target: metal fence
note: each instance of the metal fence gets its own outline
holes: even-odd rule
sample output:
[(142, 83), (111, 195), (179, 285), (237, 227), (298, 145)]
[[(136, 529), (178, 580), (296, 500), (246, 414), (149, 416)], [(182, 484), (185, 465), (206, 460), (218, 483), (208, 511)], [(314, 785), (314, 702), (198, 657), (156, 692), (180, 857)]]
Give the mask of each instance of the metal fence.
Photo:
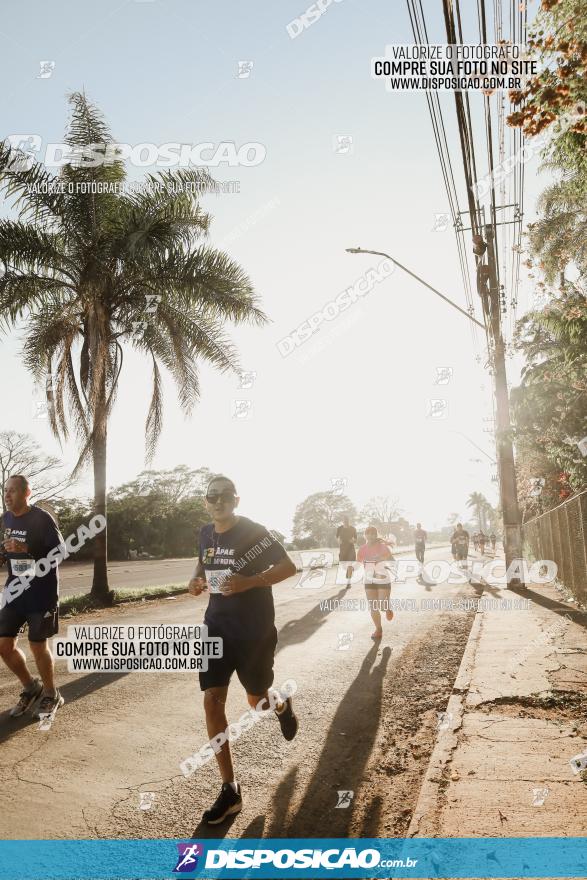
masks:
[(581, 604), (587, 604), (587, 490), (570, 498), (555, 508), (523, 524), (524, 542), (536, 559), (552, 560), (558, 565), (558, 578)]

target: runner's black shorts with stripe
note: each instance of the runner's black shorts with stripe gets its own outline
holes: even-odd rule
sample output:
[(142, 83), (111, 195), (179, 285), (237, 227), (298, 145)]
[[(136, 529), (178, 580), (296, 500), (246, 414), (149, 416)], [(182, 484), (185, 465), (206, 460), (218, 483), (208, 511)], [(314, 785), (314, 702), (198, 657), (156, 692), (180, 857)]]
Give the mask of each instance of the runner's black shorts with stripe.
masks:
[(28, 628), (28, 641), (33, 642), (42, 642), (57, 634), (59, 629), (59, 622), (58, 607), (44, 611), (30, 611), (17, 601), (14, 601), (5, 605), (0, 611), (0, 637), (16, 638), (26, 624)]
[(277, 641), (277, 632), (274, 626), (266, 634), (254, 640), (242, 640), (224, 635), (221, 631), (209, 626), (208, 637), (222, 637), (223, 656), (219, 658), (209, 658), (207, 670), (199, 673), (200, 687), (202, 691), (215, 687), (227, 687), (234, 671), (247, 693), (253, 695), (262, 695), (272, 685), (274, 678), (274, 658)]

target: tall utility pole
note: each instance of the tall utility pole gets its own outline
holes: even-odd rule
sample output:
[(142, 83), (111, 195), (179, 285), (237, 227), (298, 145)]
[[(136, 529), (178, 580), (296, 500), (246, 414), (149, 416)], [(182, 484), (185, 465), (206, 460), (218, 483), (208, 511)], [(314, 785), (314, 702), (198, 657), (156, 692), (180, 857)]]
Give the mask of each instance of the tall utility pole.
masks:
[[(496, 404), (496, 448), (503, 522), (503, 531), (506, 571), (522, 571), (522, 537), (521, 520), (517, 497), (517, 488), (511, 432), (509, 401), (505, 363), (505, 350), (501, 330), (500, 302), (493, 229), (491, 225), (485, 225), (485, 242), (479, 234), (474, 237), (475, 253), (480, 258), (486, 253), (487, 263), (478, 262), (477, 286), (487, 320), (489, 336), (493, 343), (494, 383), (494, 392)], [(345, 249), (350, 253), (357, 254), (366, 253), (385, 257), (413, 277), (475, 324), (485, 330), (485, 326), (450, 299), (387, 253), (355, 247)], [(525, 587), (523, 580), (510, 574), (507, 578), (508, 587)], [(509, 566), (520, 561), (513, 568)]]
[[(504, 528), (503, 536), (506, 566), (507, 570), (514, 571), (510, 567), (512, 563), (517, 564), (518, 571), (522, 572), (523, 547), (521, 521), (517, 492), (517, 485), (511, 431), (510, 413), (505, 358), (505, 348), (502, 334), (499, 289), (497, 274), (493, 226), (488, 223), (485, 227), (485, 236), (487, 264), (485, 275), (488, 285), (488, 298), (490, 325), (490, 337), (493, 343), (494, 386), (496, 409), (496, 443), (500, 493)], [(518, 577), (508, 577), (508, 587), (524, 587), (524, 581)]]

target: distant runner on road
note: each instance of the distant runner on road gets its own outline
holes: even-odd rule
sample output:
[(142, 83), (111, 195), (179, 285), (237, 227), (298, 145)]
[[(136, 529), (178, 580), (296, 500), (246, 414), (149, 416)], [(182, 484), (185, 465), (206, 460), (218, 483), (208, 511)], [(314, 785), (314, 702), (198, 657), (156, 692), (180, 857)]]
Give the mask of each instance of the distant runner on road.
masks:
[[(46, 640), (58, 633), (58, 581), (57, 566), (51, 567), (45, 575), (32, 577), (28, 586), (17, 595), (20, 577), (34, 573), (36, 562), (44, 559), (64, 542), (52, 516), (38, 506), (28, 504), (31, 490), (27, 477), (15, 474), (7, 480), (4, 489), (6, 511), (2, 517), (2, 542), (0, 549), (2, 560), (8, 564), (8, 574), (2, 599), (3, 605), (0, 611), (0, 655), (8, 667), (24, 686), (19, 700), (9, 713), (13, 717), (21, 716), (36, 702), (35, 716), (54, 714), (63, 704), (64, 700), (54, 683), (54, 660)], [(32, 676), (28, 668), (24, 654), (17, 645), (19, 632), (26, 623), (28, 627), (28, 641), (41, 680)]]
[(478, 544), (481, 555), (484, 555), (485, 551), (485, 546), (488, 540), (488, 537), (481, 530), (478, 535)]
[[(356, 553), (355, 544), (357, 540), (357, 533), (355, 527), (350, 524), (349, 516), (343, 517), (343, 524), (337, 528), (336, 536), (339, 543), (339, 563), (344, 562), (354, 562), (356, 559)], [(347, 588), (350, 587), (350, 583), (353, 575), (353, 566), (349, 565), (346, 570)]]
[(493, 531), (491, 535), (490, 534), (490, 539), (492, 550), (493, 555), (495, 555), (496, 547), (497, 536)]
[(417, 523), (416, 529), (414, 533), (416, 559), (422, 564), (424, 563), (425, 547), (427, 536), (427, 532), (422, 529), (421, 523)]
[(453, 552), (457, 561), (461, 562), (467, 560), (469, 545), (469, 534), (463, 527), (461, 523), (457, 523), (456, 529), (451, 537), (451, 543), (454, 548)]
[(378, 572), (372, 565), (394, 558), (388, 545), (378, 536), (377, 529), (373, 526), (369, 526), (364, 532), (366, 543), (358, 549), (357, 559), (365, 565), (365, 589), (371, 616), (376, 628), (371, 637), (374, 641), (383, 637), (381, 611), (385, 611), (387, 621), (393, 620), (393, 612), (390, 607), (391, 578), (389, 570)]
[[(274, 680), (273, 664), (277, 639), (272, 586), (295, 574), (296, 567), (279, 541), (263, 526), (235, 513), (239, 500), (234, 482), (221, 474), (209, 480), (206, 496), (206, 507), (214, 522), (201, 528), (199, 558), (188, 589), (195, 597), (207, 590), (210, 595), (204, 619), (210, 637), (222, 637), (223, 657), (209, 659), (208, 671), (198, 673), (203, 694), (208, 736), (210, 740), (229, 729), (224, 707), (231, 677), (235, 671), (246, 692), (249, 706), (266, 710), (271, 706), (268, 691)], [(220, 824), (228, 815), (238, 813), (242, 808), (242, 790), (235, 776), (228, 736), (216, 757), (222, 781), (221, 792), (212, 807), (204, 812), (202, 819), (210, 825)], [(298, 723), (289, 695), (284, 701), (272, 701), (285, 740), (292, 740), (297, 733)]]

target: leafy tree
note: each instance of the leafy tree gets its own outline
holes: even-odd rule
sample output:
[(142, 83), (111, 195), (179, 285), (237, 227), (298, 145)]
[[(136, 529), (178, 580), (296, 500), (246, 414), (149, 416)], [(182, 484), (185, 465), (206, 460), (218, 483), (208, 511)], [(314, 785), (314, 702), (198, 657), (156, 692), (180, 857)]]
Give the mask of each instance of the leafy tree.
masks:
[[(512, 390), (512, 405), (520, 495), (526, 519), (556, 504), (587, 484), (587, 459), (582, 456), (577, 443), (587, 435), (587, 117), (585, 110), (587, 103), (587, 22), (582, 0), (543, 0), (529, 45), (545, 64), (543, 72), (522, 92), (513, 96), (520, 107), (508, 120), (531, 135), (544, 131), (551, 136), (544, 149), (545, 166), (555, 178), (538, 200), (539, 219), (527, 229), (530, 255), (527, 265), (540, 274), (535, 287), (547, 300), (546, 305), (527, 314), (518, 324), (516, 342), (526, 361), (520, 386)], [(534, 494), (536, 477), (545, 482), (540, 495)]]
[(336, 530), (345, 515), (353, 520), (358, 516), (355, 508), (349, 497), (330, 491), (313, 493), (297, 506), (294, 517), (293, 528), (293, 539), (297, 547), (323, 547), (336, 546)]
[[(0, 484), (3, 488), (8, 476), (21, 473), (31, 481), (32, 501), (54, 499), (59, 497), (73, 484), (70, 476), (64, 472), (63, 465), (59, 458), (44, 453), (39, 443), (30, 435), (14, 431), (1, 431), (0, 436)], [(2, 510), (5, 511), (4, 498), (2, 493)]]
[[(579, 269), (581, 279), (587, 279), (587, 168), (564, 171), (554, 160), (549, 160), (544, 167), (562, 173), (562, 177), (546, 189), (538, 200), (537, 207), (540, 214), (539, 219), (528, 227), (528, 236), (530, 249), (548, 285), (559, 282), (559, 292), (572, 291), (583, 293), (579, 285), (574, 285), (565, 278), (566, 267), (573, 266)], [(546, 289), (544, 282), (539, 281), (537, 287)], [(529, 260), (527, 266), (534, 269), (534, 261)]]
[[(560, 494), (562, 486), (560, 481), (561, 469), (549, 458), (544, 449), (521, 433), (516, 445), (517, 478), (518, 494), (523, 522), (557, 505), (561, 499)], [(538, 479), (545, 484), (540, 486), (540, 494), (536, 493)]]
[[(53, 507), (59, 526), (60, 530), (65, 538), (75, 533), (82, 524), (87, 526), (93, 515), (92, 506), (89, 500), (69, 498), (58, 498), (53, 503)], [(93, 558), (96, 537), (84, 542), (72, 557), (75, 561)]]
[(531, 54), (539, 59), (540, 73), (529, 81), (524, 89), (509, 94), (513, 104), (520, 107), (509, 116), (508, 124), (522, 127), (526, 134), (534, 135), (551, 126), (565, 113), (572, 113), (578, 116), (569, 130), (572, 136), (577, 136), (585, 142), (587, 134), (587, 117), (584, 113), (577, 113), (577, 107), (586, 105), (587, 97), (587, 24), (584, 0), (542, 0), (540, 11), (531, 29), (527, 43)]
[(361, 518), (369, 523), (378, 524), (387, 524), (396, 521), (403, 511), (398, 505), (399, 499), (388, 496), (373, 496), (366, 504), (361, 513)]
[[(549, 483), (542, 502), (556, 500), (556, 504), (575, 491), (580, 491), (587, 483), (587, 460), (581, 453), (577, 444), (587, 433), (587, 299), (573, 292), (559, 295), (541, 311), (531, 313), (523, 318), (518, 327), (517, 345), (525, 356), (526, 361), (521, 386), (512, 390), (512, 406), (519, 461), (523, 462), (525, 456), (538, 456), (543, 464), (542, 473), (527, 476), (543, 477)], [(551, 463), (547, 467), (544, 457)]]
[(169, 503), (167, 497), (155, 492), (150, 492), (143, 495), (127, 494), (109, 502), (109, 519), (111, 526), (111, 553), (113, 558), (126, 559), (132, 550), (163, 558), (177, 558), (196, 556), (199, 530), (209, 519), (202, 496), (185, 497), (176, 502)]
[(113, 500), (135, 494), (142, 495), (154, 494), (163, 496), (170, 504), (198, 495), (203, 497), (208, 483), (214, 473), (207, 468), (191, 469), (184, 465), (179, 465), (172, 469), (159, 471), (149, 470), (144, 470), (133, 480), (121, 485), (110, 493), (109, 498)]
[[(125, 169), (105, 120), (83, 93), (70, 95), (71, 119), (65, 140), (72, 152), (57, 176), (4, 143), (0, 145), (0, 184), (18, 212), (17, 219), (0, 220), (0, 262), (5, 266), (0, 283), (0, 321), (8, 328), (26, 316), (27, 337), (24, 346), (24, 363), (37, 381), (45, 383), (51, 428), (62, 441), (76, 433), (81, 449), (74, 473), (91, 461), (94, 469), (94, 513), (106, 515), (107, 431), (123, 364), (123, 346), (128, 345), (146, 356), (152, 372), (152, 393), (145, 426), (147, 458), (153, 454), (163, 420), (162, 367), (173, 375), (182, 409), (190, 414), (199, 396), (197, 360), (206, 360), (222, 371), (236, 368), (236, 354), (223, 329), (226, 321), (262, 323), (267, 319), (259, 308), (248, 277), (235, 262), (203, 241), (212, 219), (199, 205), (198, 194), (212, 183), (207, 171), (196, 169), (169, 170), (145, 177), (150, 189), (124, 191)], [(107, 574), (107, 530), (95, 538), (93, 597), (103, 603), (110, 601)], [(96, 162), (93, 150), (98, 144), (109, 154), (107, 161)]]
[[(156, 557), (167, 558), (196, 556), (199, 528), (210, 519), (205, 507), (203, 490), (197, 486), (198, 475), (206, 474), (208, 469), (191, 470), (185, 466), (179, 466), (171, 471), (143, 471), (137, 478), (111, 490), (108, 495), (108, 505), (110, 530), (109, 557), (113, 559), (128, 559), (131, 551), (144, 552)], [(55, 506), (62, 530), (66, 535), (76, 531), (82, 523), (87, 523), (92, 514), (91, 505), (81, 500), (61, 499)], [(77, 560), (91, 557), (94, 540), (83, 547), (76, 555)], [(190, 480), (190, 475), (194, 478), (189, 493), (183, 490)], [(178, 481), (174, 489), (173, 482), (174, 478)]]

